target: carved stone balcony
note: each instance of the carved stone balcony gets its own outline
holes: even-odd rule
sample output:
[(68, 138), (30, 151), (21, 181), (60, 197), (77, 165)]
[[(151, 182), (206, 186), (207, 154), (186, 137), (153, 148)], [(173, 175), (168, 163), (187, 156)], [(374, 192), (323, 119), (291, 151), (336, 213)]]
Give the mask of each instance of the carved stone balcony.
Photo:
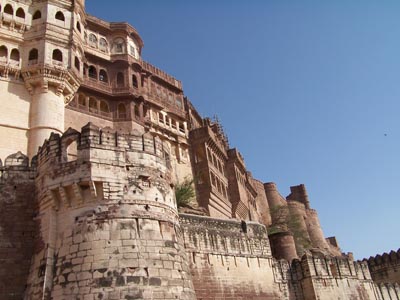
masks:
[(108, 83), (96, 80), (96, 79), (88, 77), (85, 77), (83, 81), (82, 85), (88, 88), (94, 89), (94, 90), (111, 95), (112, 95), (112, 89)]

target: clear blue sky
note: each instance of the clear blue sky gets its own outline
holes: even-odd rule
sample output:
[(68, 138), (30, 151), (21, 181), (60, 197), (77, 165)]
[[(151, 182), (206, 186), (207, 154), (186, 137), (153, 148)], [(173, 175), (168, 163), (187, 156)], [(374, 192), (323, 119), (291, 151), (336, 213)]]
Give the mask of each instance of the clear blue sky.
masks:
[(138, 30), (144, 41), (143, 58), (181, 80), (186, 94), (204, 117), (218, 115), (229, 137), (231, 147), (237, 147), (243, 154), (248, 168), (255, 177), (265, 182), (275, 181), (282, 194), (287, 197), (291, 185), (306, 184), (313, 209), (317, 209), (326, 236), (336, 235), (344, 252), (352, 251), (358, 259), (400, 247), (399, 189), (400, 177), (400, 1), (333, 1), (292, 1), (280, 0), (258, 1), (222, 0), (218, 1), (162, 0), (126, 0), (104, 1), (86, 0), (87, 12), (109, 21), (128, 21)]

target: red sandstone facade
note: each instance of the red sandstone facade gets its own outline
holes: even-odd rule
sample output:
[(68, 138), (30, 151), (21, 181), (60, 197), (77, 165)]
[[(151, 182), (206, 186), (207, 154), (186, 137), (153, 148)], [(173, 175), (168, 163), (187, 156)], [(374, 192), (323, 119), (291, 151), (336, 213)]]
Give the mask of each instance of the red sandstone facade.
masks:
[[(83, 0), (10, 1), (5, 0), (0, 3), (0, 85), (5, 109), (0, 114), (0, 260), (0, 299), (293, 299), (399, 299), (397, 257), (393, 253), (364, 262), (354, 262), (352, 257), (341, 253), (335, 238), (325, 239), (316, 210), (312, 209), (304, 185), (291, 187), (291, 194), (284, 199), (274, 183), (264, 183), (252, 177), (240, 152), (231, 147), (220, 123), (200, 116), (191, 102), (184, 95), (182, 83), (141, 58), (143, 42), (135, 28), (124, 22), (108, 22), (86, 14)], [(173, 190), (180, 183), (193, 179), (196, 196), (187, 208), (192, 214), (179, 214)]]

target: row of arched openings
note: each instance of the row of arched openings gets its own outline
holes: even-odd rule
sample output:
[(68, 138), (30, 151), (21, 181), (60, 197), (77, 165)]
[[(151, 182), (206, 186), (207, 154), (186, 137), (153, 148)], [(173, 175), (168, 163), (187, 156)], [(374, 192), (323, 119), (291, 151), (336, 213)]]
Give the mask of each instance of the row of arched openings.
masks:
[(108, 105), (106, 101), (102, 100), (99, 100), (94, 97), (90, 97), (88, 98), (83, 94), (79, 94), (78, 99), (79, 108), (88, 107), (90, 112), (95, 113), (110, 113), (110, 110)]
[[(14, 14), (14, 9), (11, 4), (5, 4), (3, 12), (4, 14), (13, 16)], [(15, 12), (15, 16), (20, 18), (25, 19), (26, 14), (23, 8), (19, 7)], [(57, 11), (55, 15), (55, 18), (56, 20), (65, 21), (65, 17), (63, 13), (61, 11)], [(34, 20), (41, 19), (42, 15), (40, 10), (36, 10), (32, 16), (32, 20)], [(0, 6), (0, 12), (1, 10), (1, 4)]]
[[(38, 49), (34, 48), (29, 51), (28, 58), (29, 64), (35, 64), (37, 63), (39, 54)], [(54, 49), (52, 53), (52, 60), (56, 62), (63, 62), (63, 56), (62, 51), (58, 49)]]
[(0, 45), (0, 61), (5, 62), (9, 62), (18, 64), (20, 59), (20, 54), (18, 49), (14, 48), (11, 51), (9, 56), (8, 48), (6, 46), (2, 45), (1, 47)]
[[(14, 11), (13, 7), (9, 4), (6, 4), (4, 7), (3, 13), (7, 15), (14, 15)], [(25, 19), (25, 12), (23, 8), (20, 7), (16, 10), (15, 15), (15, 16), (21, 18)], [(1, 4), (0, 6), (0, 11), (1, 9)]]
[(100, 50), (104, 52), (108, 52), (108, 43), (106, 39), (102, 37), (98, 40), (98, 39), (95, 34), (91, 33), (89, 35), (88, 41), (90, 46), (95, 48), (99, 48)]
[[(92, 96), (87, 97), (87, 96), (83, 94), (78, 94), (78, 108), (85, 110), (89, 110), (89, 112), (103, 114), (106, 113), (110, 115), (111, 111), (107, 102), (103, 100), (99, 100)], [(118, 103), (116, 109), (116, 113), (115, 117), (119, 119), (124, 119), (128, 117), (127, 108), (126, 103)], [(140, 114), (138, 105), (135, 105), (134, 110), (134, 115), (136, 119), (140, 119)]]
[[(105, 83), (109, 83), (109, 79), (107, 71), (103, 69), (100, 69), (98, 73), (97, 70), (95, 66), (92, 65), (87, 67), (87, 73), (88, 77)], [(115, 79), (116, 81), (116, 86), (119, 87), (125, 87), (125, 76), (123, 72), (118, 72)], [(133, 73), (132, 78), (132, 85), (134, 88), (138, 88), (138, 81), (137, 77)]]

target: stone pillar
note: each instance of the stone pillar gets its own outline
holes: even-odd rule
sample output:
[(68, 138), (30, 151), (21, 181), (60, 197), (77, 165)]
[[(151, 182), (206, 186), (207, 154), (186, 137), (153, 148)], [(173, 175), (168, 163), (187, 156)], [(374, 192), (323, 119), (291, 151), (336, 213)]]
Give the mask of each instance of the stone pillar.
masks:
[(140, 102), (139, 107), (139, 109), (140, 121), (142, 121), (143, 123), (144, 119), (144, 115), (143, 106), (143, 102)]
[(34, 94), (32, 96), (32, 101), (30, 111), (30, 126), (29, 130), (28, 153), (29, 158), (32, 158), (37, 152), (39, 147), (43, 144), (44, 140), (50, 136), (51, 132), (62, 133), (64, 129), (64, 99), (63, 95), (58, 95), (50, 89), (44, 92), (41, 90), (36, 89)]

